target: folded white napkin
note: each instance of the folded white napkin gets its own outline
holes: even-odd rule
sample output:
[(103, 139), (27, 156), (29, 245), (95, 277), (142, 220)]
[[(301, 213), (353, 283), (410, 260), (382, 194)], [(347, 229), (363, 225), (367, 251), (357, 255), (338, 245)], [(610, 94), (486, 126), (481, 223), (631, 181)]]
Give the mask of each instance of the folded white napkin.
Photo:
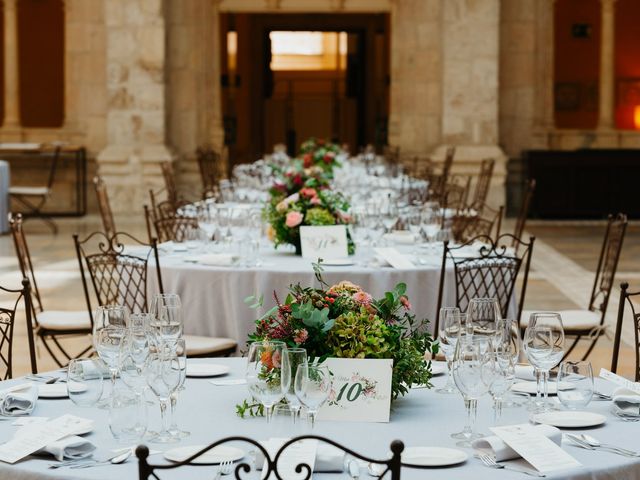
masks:
[(632, 390), (622, 387), (621, 387), (613, 391), (612, 400), (615, 407), (620, 413), (627, 415), (640, 416), (640, 394)]
[(400, 244), (411, 245), (415, 243), (416, 239), (413, 233), (406, 231), (395, 231), (384, 235), (385, 239), (394, 243)]
[[(344, 468), (345, 452), (331, 445), (319, 443), (316, 452), (316, 458), (314, 468), (314, 472), (343, 472)], [(260, 442), (268, 452), (276, 452), (281, 445), (285, 443), (288, 439), (276, 438), (272, 438), (266, 441)], [(257, 451), (255, 463), (257, 469), (261, 470), (264, 463), (264, 457), (261, 451)]]
[(57, 460), (61, 461), (64, 459), (82, 459), (91, 456), (96, 449), (96, 446), (91, 442), (81, 437), (72, 435), (65, 437), (50, 444), (40, 451), (39, 453), (45, 452), (53, 455)]
[(528, 381), (536, 381), (535, 371), (533, 366), (529, 365), (523, 365), (519, 364), (515, 366), (515, 374), (516, 378)]
[(198, 263), (203, 265), (214, 266), (231, 266), (238, 260), (237, 256), (230, 254), (209, 254), (203, 255), (198, 257)]
[[(520, 458), (520, 455), (517, 453), (502, 440), (497, 436), (489, 436), (473, 441), (472, 446), (474, 449), (493, 454), (498, 462)], [(552, 426), (540, 424), (533, 427), (536, 432), (545, 436), (560, 446), (562, 439), (562, 432), (557, 428)]]
[(37, 401), (38, 395), (38, 387), (32, 384), (22, 384), (10, 388), (0, 392), (0, 414), (9, 416), (26, 415), (30, 414), (33, 410)]

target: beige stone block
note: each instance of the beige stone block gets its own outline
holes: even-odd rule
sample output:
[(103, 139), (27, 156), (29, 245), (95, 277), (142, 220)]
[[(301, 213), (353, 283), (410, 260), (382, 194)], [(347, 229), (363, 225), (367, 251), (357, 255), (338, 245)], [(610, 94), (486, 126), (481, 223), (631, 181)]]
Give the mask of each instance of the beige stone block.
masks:
[[(118, 27), (122, 26), (125, 22), (125, 5), (129, 0), (104, 0), (104, 14), (105, 24), (109, 27)], [(85, 0), (79, 0), (82, 1), (87, 1)]]
[(107, 64), (107, 84), (112, 88), (116, 88), (124, 84), (129, 82), (130, 73), (130, 69), (127, 65), (113, 61)]
[(165, 31), (162, 25), (156, 26), (147, 26), (141, 27), (137, 30), (136, 39), (138, 43), (138, 51), (139, 59), (142, 63), (152, 65), (163, 65), (165, 57)]
[(91, 146), (92, 150), (101, 150), (106, 144), (106, 118), (103, 116), (91, 116), (87, 118), (86, 125), (86, 144)]
[(139, 113), (140, 123), (139, 133), (140, 131), (139, 139), (143, 145), (148, 144), (159, 144), (164, 142), (165, 138), (165, 116), (164, 111), (160, 111), (156, 112), (143, 112)]
[(138, 38), (136, 38), (135, 31), (126, 27), (110, 27), (107, 32), (107, 57), (109, 61), (117, 61), (115, 60), (127, 61), (136, 56), (137, 52), (140, 47)]
[(165, 101), (164, 96), (164, 86), (160, 84), (150, 84), (142, 88), (137, 88), (134, 100), (134, 106), (138, 109), (146, 111), (159, 111), (163, 109)]
[(65, 48), (67, 52), (81, 52), (89, 50), (90, 43), (90, 25), (86, 23), (77, 23), (69, 23), (65, 25)]

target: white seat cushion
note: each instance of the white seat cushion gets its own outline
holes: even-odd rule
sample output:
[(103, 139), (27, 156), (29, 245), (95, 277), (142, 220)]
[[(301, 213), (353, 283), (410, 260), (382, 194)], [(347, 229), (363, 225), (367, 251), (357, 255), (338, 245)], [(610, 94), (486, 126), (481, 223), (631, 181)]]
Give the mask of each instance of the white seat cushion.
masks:
[(50, 190), (46, 187), (22, 186), (11, 186), (9, 189), (9, 193), (11, 194), (29, 196), (43, 196), (48, 195), (49, 191)]
[[(600, 325), (601, 315), (599, 312), (593, 312), (589, 310), (562, 310), (557, 312), (561, 315), (562, 320), (565, 331), (570, 332), (570, 331), (589, 330)], [(535, 311), (523, 311), (521, 318), (521, 327), (525, 329), (528, 325), (530, 316)]]
[(37, 315), (37, 321), (42, 328), (50, 330), (66, 330), (91, 329), (91, 323), (88, 311), (43, 311)]
[(183, 335), (186, 344), (187, 356), (214, 354), (237, 346), (237, 342), (229, 338), (188, 335)]

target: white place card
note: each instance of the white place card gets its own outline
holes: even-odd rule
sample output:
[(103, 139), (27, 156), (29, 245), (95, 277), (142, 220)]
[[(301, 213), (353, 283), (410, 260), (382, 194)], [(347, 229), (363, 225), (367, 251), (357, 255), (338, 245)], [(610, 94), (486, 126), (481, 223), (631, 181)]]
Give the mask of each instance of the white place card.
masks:
[(545, 474), (567, 469), (582, 466), (579, 462), (550, 439), (542, 434), (536, 431), (534, 426), (529, 424), (520, 424), (500, 427), (490, 427), (490, 430), (494, 433), (523, 458), (539, 471)]
[(391, 393), (391, 384), (393, 363), (393, 359), (353, 359), (327, 358), (323, 364), (327, 366), (332, 374), (332, 390), (327, 401), (321, 408), (318, 414), (319, 420), (363, 422), (389, 422)]
[(40, 422), (24, 427), (20, 434), (0, 446), (0, 461), (12, 464), (29, 455), (66, 436), (71, 435), (78, 431), (80, 427), (86, 425), (87, 419), (81, 418), (73, 415), (67, 414), (47, 422)]
[(380, 256), (394, 268), (399, 269), (414, 269), (415, 267), (413, 263), (405, 256), (400, 253), (397, 249), (391, 247), (387, 248), (375, 248), (375, 253)]
[(625, 378), (613, 373), (606, 369), (601, 368), (599, 376), (604, 379), (610, 381), (615, 384), (637, 393), (640, 394), (640, 383), (633, 382)]
[(319, 258), (328, 259), (348, 258), (347, 230), (345, 225), (339, 225), (337, 226), (300, 226), (300, 237), (302, 253), (302, 257), (315, 261)]
[[(278, 459), (277, 468), (280, 477), (293, 480), (306, 478), (306, 470), (300, 473), (296, 473), (296, 467), (301, 464), (307, 464), (313, 473), (315, 462), (318, 441), (313, 439), (307, 439), (291, 444), (286, 448)], [(277, 452), (288, 439), (284, 438), (272, 438), (265, 442), (261, 442), (269, 454), (273, 460)], [(265, 480), (267, 471), (267, 463), (266, 458), (262, 468), (261, 479)], [(272, 472), (267, 479), (271, 480), (276, 480), (276, 475)]]

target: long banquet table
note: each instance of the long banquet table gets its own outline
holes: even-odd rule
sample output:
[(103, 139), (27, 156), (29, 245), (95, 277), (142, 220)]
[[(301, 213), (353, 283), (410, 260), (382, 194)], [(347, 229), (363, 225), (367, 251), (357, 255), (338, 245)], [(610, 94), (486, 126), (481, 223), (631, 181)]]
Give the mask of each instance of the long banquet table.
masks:
[[(319, 421), (313, 433), (325, 436), (368, 456), (382, 458), (388, 456), (390, 441), (401, 439), (407, 446), (433, 446), (457, 448), (449, 433), (462, 429), (465, 419), (463, 401), (459, 395), (441, 395), (426, 389), (416, 389), (393, 404), (390, 423), (354, 423)], [(262, 440), (275, 436), (268, 428), (264, 418), (240, 418), (236, 416), (234, 405), (248, 396), (246, 385), (215, 386), (206, 379), (189, 379), (179, 401), (179, 426), (192, 432), (191, 436), (177, 444), (167, 445), (148, 444), (152, 450), (163, 451), (179, 446), (204, 445), (231, 435), (240, 435)], [(53, 462), (52, 457), (30, 457), (13, 465), (0, 463), (0, 479), (25, 480), (68, 479), (137, 479), (137, 460), (132, 457), (126, 463), (73, 470), (67, 468), (49, 469), (48, 465)], [(563, 443), (563, 448), (581, 463), (582, 467), (548, 476), (549, 479), (594, 480), (640, 478), (640, 458), (628, 458), (601, 451), (588, 451)], [(78, 408), (68, 399), (48, 400), (40, 398), (32, 415), (53, 417), (68, 413), (95, 420), (94, 431), (85, 436), (104, 451), (122, 447), (112, 438), (107, 425), (108, 411), (95, 408)], [(528, 478), (521, 473), (503, 470), (497, 471), (484, 467), (468, 448), (469, 459), (459, 466), (418, 470), (403, 468), (402, 479), (420, 479), (435, 478), (439, 480), (489, 478), (509, 480)], [(579, 430), (593, 435), (601, 441), (637, 449), (640, 423), (624, 422), (609, 412), (611, 402), (594, 400), (586, 409), (606, 415), (608, 421), (601, 427)], [(217, 467), (190, 467), (160, 473), (161, 480), (213, 478)], [(479, 403), (478, 426), (480, 431), (487, 432), (493, 417), (489, 399), (484, 397)], [(228, 364), (232, 368), (228, 378), (242, 378), (244, 359), (235, 358), (210, 360), (197, 360)], [(520, 408), (505, 409), (503, 416), (504, 423), (526, 423), (528, 418), (527, 410)], [(7, 441), (17, 428), (6, 421), (0, 423), (0, 441)], [(158, 404), (149, 407), (150, 427), (157, 428), (159, 420)], [(314, 473), (315, 479), (348, 478), (347, 474)], [(612, 391), (613, 385), (598, 378), (597, 385), (599, 390), (606, 393)], [(166, 463), (160, 453), (149, 456), (149, 462), (155, 464)], [(442, 385), (446, 379), (444, 375), (433, 379), (436, 386)], [(17, 379), (0, 383), (0, 388), (5, 388), (12, 383), (24, 381)], [(245, 444), (237, 444), (247, 452), (250, 448)], [(257, 479), (258, 475), (254, 473), (243, 477)], [(363, 469), (360, 478), (369, 478)]]
[[(299, 283), (304, 286), (317, 286), (311, 261), (285, 251), (274, 251), (273, 246), (262, 246), (260, 253), (261, 266), (248, 268), (239, 266), (209, 266), (185, 261), (186, 257), (196, 256), (183, 252), (162, 252), (160, 260), (164, 292), (179, 293), (182, 302), (185, 334), (220, 336), (236, 339), (240, 345), (244, 345), (248, 334), (253, 331), (255, 319), (274, 305), (273, 292), (283, 301), (289, 285)], [(441, 255), (433, 254), (422, 257), (425, 264), (419, 264), (413, 269), (395, 269), (389, 266), (373, 268), (359, 265), (343, 266), (324, 266), (323, 279), (331, 285), (346, 280), (359, 285), (378, 299), (401, 282), (407, 283), (407, 293), (418, 319), (435, 320), (441, 268)], [(454, 304), (453, 267), (447, 269), (443, 305)], [(252, 295), (264, 295), (264, 308), (257, 311), (250, 309), (242, 300)], [(149, 275), (149, 292), (157, 292), (157, 282), (154, 275)], [(412, 251), (413, 247), (395, 247), (400, 251)]]

